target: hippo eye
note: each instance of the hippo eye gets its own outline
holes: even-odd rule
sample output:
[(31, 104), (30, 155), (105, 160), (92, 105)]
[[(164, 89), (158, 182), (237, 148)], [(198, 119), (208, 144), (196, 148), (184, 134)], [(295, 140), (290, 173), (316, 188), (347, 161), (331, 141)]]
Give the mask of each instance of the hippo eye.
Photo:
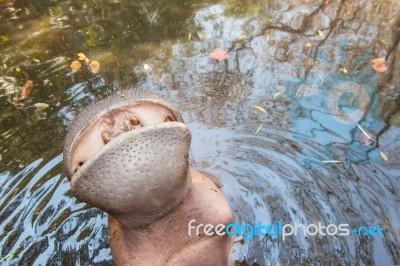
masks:
[(130, 124), (133, 124), (131, 125), (135, 126), (139, 125), (139, 120), (135, 117), (134, 117), (129, 120)]
[(166, 117), (164, 121), (165, 122), (169, 122), (173, 121), (170, 117)]

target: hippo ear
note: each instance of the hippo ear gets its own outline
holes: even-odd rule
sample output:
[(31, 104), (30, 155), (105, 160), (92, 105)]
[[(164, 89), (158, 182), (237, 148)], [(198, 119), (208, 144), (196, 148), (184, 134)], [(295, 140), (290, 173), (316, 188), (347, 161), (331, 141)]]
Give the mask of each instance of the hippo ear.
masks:
[(72, 176), (71, 187), (73, 194), (79, 199), (105, 211), (121, 222), (129, 218), (129, 226), (142, 226), (153, 221), (179, 204), (189, 191), (191, 187), (191, 179), (189, 175), (189, 165), (188, 161), (191, 136), (189, 129), (183, 124), (178, 122), (169, 122), (145, 127), (124, 133), (111, 141), (90, 159)]

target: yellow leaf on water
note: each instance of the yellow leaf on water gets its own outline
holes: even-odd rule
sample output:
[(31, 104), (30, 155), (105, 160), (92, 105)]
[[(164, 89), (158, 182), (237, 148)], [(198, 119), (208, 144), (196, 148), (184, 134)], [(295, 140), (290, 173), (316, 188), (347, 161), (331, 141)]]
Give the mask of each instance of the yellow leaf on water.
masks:
[(388, 157), (382, 152), (380, 154), (382, 158), (386, 161), (388, 161)]
[(188, 36), (188, 41), (191, 41), (192, 33), (191, 31)]
[(346, 68), (343, 68), (342, 71), (343, 73), (347, 74), (348, 72)]
[(3, 42), (8, 42), (9, 41), (9, 37), (6, 35), (1, 35), (0, 38)]
[(240, 41), (245, 39), (246, 37), (246, 35), (243, 35), (239, 36), (238, 40), (240, 40)]
[(265, 113), (267, 113), (267, 111), (263, 108), (259, 106), (255, 105), (254, 106), (255, 108)]
[(197, 35), (200, 40), (204, 40), (205, 38), (205, 34), (201, 32), (197, 32)]
[(18, 67), (17, 66), (15, 70), (17, 73), (21, 71), (22, 70)]
[(262, 129), (263, 125), (264, 124), (260, 124), (260, 125), (255, 133), (256, 134), (258, 134), (261, 129)]
[(320, 37), (324, 37), (325, 34), (322, 32), (324, 31), (318, 30), (318, 34)]
[(84, 61), (83, 60), (87, 62), (90, 60), (86, 57), (86, 55), (82, 53), (78, 53), (77, 55), (78, 55), (80, 61)]
[(40, 110), (44, 110), (48, 108), (49, 106), (48, 104), (44, 103), (37, 103), (33, 105), (35, 106), (34, 107)]
[(282, 92), (277, 92), (273, 95), (273, 99), (274, 98), (278, 97), (281, 93)]

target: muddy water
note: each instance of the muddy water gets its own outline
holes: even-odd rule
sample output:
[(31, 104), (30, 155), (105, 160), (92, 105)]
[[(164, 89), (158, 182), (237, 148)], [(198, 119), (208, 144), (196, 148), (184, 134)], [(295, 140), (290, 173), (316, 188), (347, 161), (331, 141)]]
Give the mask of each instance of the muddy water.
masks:
[[(378, 225), (384, 228), (384, 236), (305, 236), (300, 233), (285, 240), (272, 236), (257, 236), (249, 240), (237, 238), (232, 251), (232, 258), (252, 265), (339, 264), (391, 265), (400, 263), (400, 162), (399, 70), (400, 6), (399, 1), (319, 1), (299, 3), (295, 1), (201, 1), (181, 3), (177, 1), (158, 3), (147, 1), (56, 1), (48, 2), (0, 1), (0, 56), (2, 61), (0, 80), (0, 251), (1, 265), (111, 265), (112, 261), (109, 250), (106, 215), (74, 199), (62, 171), (61, 146), (67, 128), (78, 109), (121, 88), (139, 86), (164, 95), (179, 107), (193, 134), (191, 161), (194, 166), (219, 176), (225, 185), (223, 190), (239, 222), (252, 224), (260, 223), (349, 224), (351, 228)], [(101, 64), (101, 72), (91, 73), (85, 63), (81, 71), (72, 74), (69, 66), (80, 52)], [(23, 105), (15, 100), (27, 80), (33, 80), (32, 92)], [(370, 66), (373, 58), (386, 58), (388, 70), (379, 74)], [(210, 53), (217, 47), (227, 50), (230, 56), (224, 61), (211, 60)], [(34, 103), (46, 103), (50, 106), (43, 111), (34, 107)]]

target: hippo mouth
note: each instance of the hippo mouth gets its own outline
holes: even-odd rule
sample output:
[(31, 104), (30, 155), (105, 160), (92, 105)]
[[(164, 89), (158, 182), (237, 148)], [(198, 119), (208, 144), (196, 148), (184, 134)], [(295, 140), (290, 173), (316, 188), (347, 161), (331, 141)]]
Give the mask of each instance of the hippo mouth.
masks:
[(183, 160), (187, 161), (189, 146), (184, 144), (190, 143), (191, 136), (189, 130), (185, 124), (178, 122), (169, 122), (168, 124), (164, 123), (141, 128), (123, 133), (113, 138), (102, 148), (84, 163), (80, 164), (75, 170), (73, 175), (70, 180), (72, 184), (76, 183), (91, 171), (92, 167), (99, 170), (108, 168), (103, 170), (111, 173), (109, 168), (113, 168), (118, 171), (122, 169), (128, 171), (134, 166), (141, 169), (149, 168), (148, 163), (160, 164), (165, 163), (169, 164), (174, 162), (170, 156), (173, 152), (184, 156)]
[[(67, 145), (64, 154), (64, 166), (68, 177), (71, 182), (72, 193), (79, 199), (112, 214), (120, 215), (122, 213), (139, 213), (143, 216), (151, 216), (163, 210), (167, 211), (180, 203), (182, 197), (190, 190), (191, 182), (189, 175), (189, 151), (191, 139), (190, 131), (181, 118), (168, 103), (153, 100), (130, 100), (124, 99), (116, 104), (103, 108), (106, 99), (88, 107), (92, 108), (103, 107), (95, 113), (91, 119), (85, 118), (86, 123), (77, 130), (71, 129), (67, 136)], [(129, 128), (125, 128), (126, 121), (132, 121)], [(104, 132), (111, 133), (105, 139)], [(83, 119), (78, 117), (78, 121)]]

